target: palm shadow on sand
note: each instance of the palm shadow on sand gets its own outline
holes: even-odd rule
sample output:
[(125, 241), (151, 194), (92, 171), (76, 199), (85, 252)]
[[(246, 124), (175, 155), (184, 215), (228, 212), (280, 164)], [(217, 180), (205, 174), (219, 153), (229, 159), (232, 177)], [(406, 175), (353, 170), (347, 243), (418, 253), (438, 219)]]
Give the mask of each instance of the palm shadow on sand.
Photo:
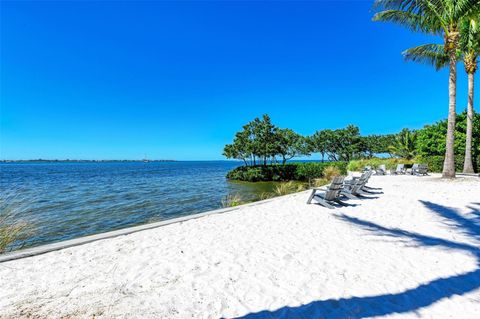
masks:
[[(387, 294), (372, 296), (343, 298), (314, 301), (297, 307), (283, 307), (273, 311), (265, 310), (260, 312), (248, 314), (239, 318), (245, 319), (282, 318), (362, 318), (400, 313), (414, 312), (428, 306), (445, 298), (468, 293), (480, 288), (480, 246), (463, 243), (425, 235), (396, 228), (387, 228), (375, 223), (344, 215), (337, 216), (344, 221), (358, 226), (377, 235), (393, 237), (415, 247), (422, 246), (435, 246), (450, 250), (461, 251), (475, 257), (477, 261), (477, 266), (475, 270), (462, 274), (434, 280), (397, 294)], [(421, 201), (429, 210), (441, 217), (444, 223), (456, 231), (468, 236), (480, 243), (480, 203), (471, 203), (468, 207), (471, 211), (465, 217), (455, 209), (426, 201)]]

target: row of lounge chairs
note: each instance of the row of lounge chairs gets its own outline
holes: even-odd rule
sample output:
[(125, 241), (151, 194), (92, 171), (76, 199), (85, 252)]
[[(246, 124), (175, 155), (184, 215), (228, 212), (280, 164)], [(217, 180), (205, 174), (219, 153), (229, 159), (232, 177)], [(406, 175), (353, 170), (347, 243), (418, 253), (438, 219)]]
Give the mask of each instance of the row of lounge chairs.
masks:
[(361, 176), (356, 179), (355, 177), (350, 180), (346, 180), (344, 176), (338, 176), (334, 178), (330, 184), (323, 187), (319, 187), (313, 188), (311, 193), (306, 203), (309, 204), (314, 200), (322, 206), (332, 209), (337, 205), (346, 206), (350, 206), (350, 204), (344, 202), (342, 199), (348, 200), (349, 199), (358, 199), (369, 194), (380, 194), (377, 192), (372, 192), (376, 188), (371, 188), (366, 185), (370, 177), (371, 177), (375, 171), (372, 170), (363, 172)]
[[(397, 164), (397, 166), (395, 170), (391, 170), (390, 173), (392, 175), (403, 175), (408, 174), (420, 176), (428, 175), (428, 166), (425, 164), (413, 164), (413, 165), (410, 171), (407, 171), (404, 164)], [(387, 175), (387, 171), (386, 166), (382, 164), (377, 168), (373, 170), (370, 166), (366, 166), (363, 171), (375, 171), (376, 176), (377, 175)]]

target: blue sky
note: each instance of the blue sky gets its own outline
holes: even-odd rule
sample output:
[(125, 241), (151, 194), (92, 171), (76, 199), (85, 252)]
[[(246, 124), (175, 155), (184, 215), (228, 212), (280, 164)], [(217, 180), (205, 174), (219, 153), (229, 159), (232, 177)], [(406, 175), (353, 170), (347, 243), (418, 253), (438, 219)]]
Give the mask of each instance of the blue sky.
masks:
[[(149, 158), (187, 160), (222, 159), (222, 148), (245, 123), (267, 112), (279, 127), (289, 127), (302, 134), (311, 134), (320, 129), (339, 128), (351, 123), (358, 125), (363, 134), (398, 132), (402, 127), (417, 128), (446, 117), (448, 109), (447, 71), (436, 72), (427, 66), (403, 62), (400, 52), (408, 47), (441, 40), (412, 33), (395, 25), (371, 22), (371, 1), (255, 2), (251, 1), (137, 2), (59, 2), (9, 2), (1, 1), (1, 36), (0, 159), (60, 158), (97, 159), (141, 159), (146, 153)], [(463, 110), (466, 104), (466, 84), (463, 68), (459, 63), (458, 110)]]

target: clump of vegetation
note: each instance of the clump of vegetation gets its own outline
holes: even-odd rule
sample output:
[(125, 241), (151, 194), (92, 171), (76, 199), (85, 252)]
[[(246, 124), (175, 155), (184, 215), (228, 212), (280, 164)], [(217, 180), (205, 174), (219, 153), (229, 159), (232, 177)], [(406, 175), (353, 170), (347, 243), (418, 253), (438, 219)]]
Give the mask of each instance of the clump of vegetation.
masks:
[(252, 166), (244, 166), (238, 167), (227, 173), (227, 179), (252, 182), (263, 181), (293, 181), (311, 182), (312, 179), (324, 177), (324, 170), (332, 166), (338, 169), (342, 175), (347, 173), (347, 162), (335, 162), (327, 163), (310, 162), (306, 163), (293, 163), (282, 165)]
[(238, 206), (244, 203), (244, 202), (239, 194), (228, 194), (227, 196), (223, 197), (221, 203), (222, 203), (222, 207), (233, 207)]
[[(438, 166), (437, 163), (442, 162), (439, 169), (434, 171), (442, 171), (446, 148), (445, 135), (447, 131), (447, 121), (443, 120), (433, 124), (424, 126), (423, 128), (417, 131), (417, 141), (416, 145), (417, 151), (417, 158), (422, 159), (422, 161), (429, 164), (429, 169)], [(461, 171), (464, 165), (465, 143), (467, 127), (467, 112), (462, 112), (456, 116), (455, 133), (455, 139), (454, 150), (456, 171)], [(477, 173), (480, 168), (480, 113), (474, 113), (473, 119), (472, 142), (471, 155), (473, 167)]]
[[(315, 132), (312, 136), (300, 136), (291, 130), (278, 128), (272, 124), (267, 114), (261, 119), (257, 118), (245, 125), (242, 130), (236, 134), (233, 143), (225, 146), (224, 155), (228, 158), (238, 159), (244, 161), (244, 166), (236, 168), (227, 174), (227, 179), (252, 182), (263, 181), (303, 181), (313, 185), (313, 180), (326, 177), (330, 178), (334, 175), (324, 172), (327, 167), (335, 165), (343, 176), (348, 171), (358, 171), (367, 166), (377, 167), (383, 164), (389, 169), (394, 169), (397, 164), (404, 164), (407, 168), (415, 162), (427, 163), (431, 171), (442, 171), (446, 150), (447, 119), (417, 130), (404, 129), (397, 134), (374, 135), (362, 136), (358, 127), (351, 124), (344, 128), (332, 130), (328, 129)], [(473, 112), (471, 116), (467, 116), (467, 111), (456, 115), (454, 154), (456, 170), (462, 172), (462, 163), (472, 163), (474, 171), (480, 170), (480, 114)], [(287, 163), (288, 160), (296, 156), (306, 156), (312, 153), (320, 153), (322, 162)], [(471, 136), (471, 148), (467, 149), (465, 141)], [(466, 153), (470, 156), (464, 161)]]
[(320, 178), (318, 179), (314, 179), (312, 183), (311, 184), (312, 187), (320, 187), (329, 184), (331, 180), (324, 178)]
[(409, 160), (413, 159), (417, 153), (416, 143), (417, 135), (416, 131), (413, 131), (405, 128), (397, 135), (393, 144), (389, 146), (390, 152), (398, 157), (403, 158)]
[(326, 167), (323, 173), (325, 179), (330, 180), (333, 178), (341, 175), (341, 172), (337, 167), (333, 166), (330, 166)]
[(387, 169), (395, 169), (398, 164), (404, 164), (408, 168), (412, 166), (415, 161), (414, 160), (410, 160), (399, 158), (373, 158), (371, 159), (366, 159), (354, 160), (349, 162), (347, 167), (349, 171), (362, 171), (366, 166), (370, 166), (373, 168), (377, 168), (381, 165), (385, 165)]
[(260, 200), (264, 200), (269, 199), (275, 197), (275, 194), (271, 192), (264, 192), (260, 194), (259, 199)]
[(18, 249), (22, 247), (27, 239), (33, 234), (33, 230), (30, 224), (20, 219), (19, 215), (23, 210), (22, 200), (21, 202), (16, 195), (8, 194), (3, 194), (0, 198), (0, 254), (10, 251), (13, 249)]
[(298, 183), (291, 181), (283, 183), (282, 183), (276, 186), (274, 190), (274, 194), (277, 196), (280, 196), (289, 194), (302, 191), (306, 189), (305, 185), (301, 183)]
[(257, 118), (243, 126), (243, 130), (236, 133), (232, 144), (229, 144), (224, 147), (223, 155), (228, 158), (242, 160), (246, 166), (255, 166), (260, 165), (267, 166), (268, 163), (279, 163), (277, 157), (281, 158), (281, 163), (285, 164), (287, 160), (297, 156), (305, 155), (309, 155), (307, 139), (290, 129), (282, 129), (273, 125), (269, 116), (266, 113), (261, 119)]

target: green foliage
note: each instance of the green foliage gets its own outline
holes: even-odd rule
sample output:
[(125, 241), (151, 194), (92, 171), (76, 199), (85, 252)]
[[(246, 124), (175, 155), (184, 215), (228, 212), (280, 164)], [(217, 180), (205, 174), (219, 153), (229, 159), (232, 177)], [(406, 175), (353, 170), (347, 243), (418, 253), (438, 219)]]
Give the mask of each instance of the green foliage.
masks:
[(290, 181), (294, 180), (301, 181), (309, 181), (318, 178), (324, 177), (324, 170), (328, 167), (334, 166), (339, 170), (341, 174), (346, 174), (346, 170), (347, 162), (316, 163), (292, 163), (284, 165), (250, 166), (240, 166), (227, 173), (227, 179), (252, 182), (263, 181)]
[(285, 164), (287, 160), (291, 159), (297, 156), (304, 155), (309, 155), (309, 151), (307, 143), (306, 138), (296, 133), (290, 129), (277, 129), (274, 142), (275, 144), (276, 154), (279, 154), (282, 158), (282, 164)]
[(306, 139), (302, 136), (289, 129), (281, 129), (273, 125), (269, 116), (266, 113), (261, 119), (257, 118), (243, 126), (243, 130), (236, 133), (232, 144), (227, 144), (224, 148), (223, 155), (228, 158), (237, 159), (242, 160), (246, 166), (250, 165), (255, 166), (260, 163), (266, 166), (268, 162), (276, 162), (276, 156), (281, 156), (283, 165), (288, 160), (294, 157), (304, 155), (309, 155)]
[(291, 181), (287, 182), (281, 183), (275, 187), (274, 192), (275, 196), (280, 196), (298, 192), (302, 191), (306, 189), (305, 185), (297, 182)]
[(334, 167), (338, 168), (341, 174), (347, 174), (346, 166), (347, 168), (347, 162), (330, 162), (328, 163), (298, 163), (294, 164), (297, 166), (295, 177), (296, 180), (305, 181), (310, 181), (314, 179), (323, 178), (324, 176), (324, 170), (328, 167)]
[(395, 169), (398, 164), (406, 164), (406, 166), (412, 165), (415, 161), (405, 159), (397, 158), (373, 158), (369, 159), (353, 160), (349, 162), (347, 167), (348, 171), (362, 171), (365, 166), (370, 166), (375, 169), (381, 165), (385, 165), (387, 169)]
[(437, 71), (449, 65), (449, 58), (445, 51), (443, 44), (426, 44), (405, 50), (402, 54), (406, 61), (411, 61), (426, 64), (433, 65)]
[[(416, 146), (418, 155), (424, 158), (431, 156), (444, 156), (445, 152), (445, 137), (447, 130), (447, 120), (443, 120), (431, 125), (427, 125), (423, 128), (417, 131), (417, 141)], [(454, 151), (456, 155), (464, 155), (465, 151), (466, 125), (467, 116), (465, 111), (462, 113), (457, 115), (455, 133), (455, 140)], [(472, 148), (472, 158), (477, 158), (480, 154), (480, 114), (475, 113), (473, 119)]]
[(322, 156), (322, 161), (326, 154), (330, 161), (345, 161), (362, 156), (363, 149), (364, 149), (358, 126), (349, 125), (343, 129), (329, 130), (324, 130), (318, 131), (309, 138), (309, 144), (312, 152), (319, 152)]
[[(262, 120), (256, 119), (253, 125), (247, 124), (242, 132), (238, 132), (233, 143), (225, 146), (224, 153), (227, 157), (243, 159), (247, 167), (239, 167), (228, 173), (227, 177), (232, 180), (251, 181), (288, 181), (293, 180), (310, 181), (317, 178), (324, 178), (323, 170), (327, 166), (337, 165), (337, 160), (342, 175), (347, 171), (345, 162), (349, 162), (348, 169), (354, 171), (362, 170), (365, 165), (376, 166), (384, 164), (389, 168), (394, 168), (398, 163), (413, 164), (410, 160), (416, 157), (424, 159), (433, 156), (443, 157), (445, 153), (445, 137), (447, 130), (447, 121), (443, 120), (432, 125), (428, 125), (417, 131), (406, 129), (397, 134), (360, 136), (358, 127), (350, 125), (343, 129), (318, 131), (307, 139), (289, 129), (280, 129), (272, 126), (267, 116)], [(457, 115), (455, 138), (455, 154), (464, 156), (465, 148), (466, 126), (466, 112)], [(297, 163), (285, 164), (287, 160), (301, 154), (306, 154), (310, 152), (318, 152), (322, 154), (322, 158), (328, 157), (332, 162), (320, 163)], [(480, 155), (480, 114), (476, 113), (473, 119), (472, 157), (475, 161)], [(273, 159), (279, 155), (282, 159), (282, 165), (275, 164), (267, 165), (266, 155), (262, 158), (260, 154), (273, 155), (267, 152), (274, 152)], [(401, 159), (385, 159), (375, 158), (374, 154), (388, 153)], [(438, 158), (429, 161), (422, 160), (426, 163), (432, 162), (431, 167), (437, 167)], [(257, 142), (258, 136), (262, 136), (263, 143)], [(268, 150), (263, 153), (257, 149), (261, 147)], [(260, 157), (262, 166), (257, 164)], [(276, 160), (269, 159), (271, 163), (276, 163)], [(474, 162), (474, 167), (478, 168), (478, 164)], [(457, 166), (463, 163), (457, 161)]]
[(340, 169), (337, 167), (333, 166), (329, 166), (325, 168), (323, 172), (323, 175), (325, 179), (330, 180), (333, 178), (341, 175)]
[(295, 164), (287, 164), (285, 165), (278, 165), (256, 166), (244, 166), (238, 167), (234, 169), (227, 173), (227, 178), (233, 180), (246, 181), (250, 182), (265, 181), (283, 181), (294, 180), (296, 168), (297, 168)]
[(234, 207), (243, 204), (243, 201), (240, 195), (238, 194), (230, 194), (221, 199), (223, 200), (220, 202), (222, 203), (222, 207)]
[(0, 194), (0, 254), (15, 249), (22, 248), (27, 240), (33, 235), (33, 229), (32, 225), (20, 219), (22, 212), (26, 209), (27, 203), (24, 198), (19, 198), (15, 191), (6, 191)]
[[(441, 172), (443, 168), (444, 160), (444, 155), (436, 155), (434, 156), (418, 156), (414, 159), (416, 163), (424, 163), (428, 165), (429, 171), (434, 172)], [(455, 155), (455, 169), (460, 172), (462, 171), (464, 162), (464, 155)], [(478, 170), (480, 167), (480, 156), (478, 156), (473, 158), (473, 164), (474, 170), (478, 172)]]
[(373, 158), (375, 154), (387, 153), (391, 155), (390, 150), (390, 146), (395, 145), (395, 140), (396, 134), (387, 134), (385, 135), (370, 135), (362, 137), (363, 150), (365, 157), (369, 158)]
[(401, 158), (410, 159), (414, 158), (416, 154), (416, 150), (417, 132), (404, 128), (400, 133), (395, 136), (394, 144), (389, 147), (391, 153)]

